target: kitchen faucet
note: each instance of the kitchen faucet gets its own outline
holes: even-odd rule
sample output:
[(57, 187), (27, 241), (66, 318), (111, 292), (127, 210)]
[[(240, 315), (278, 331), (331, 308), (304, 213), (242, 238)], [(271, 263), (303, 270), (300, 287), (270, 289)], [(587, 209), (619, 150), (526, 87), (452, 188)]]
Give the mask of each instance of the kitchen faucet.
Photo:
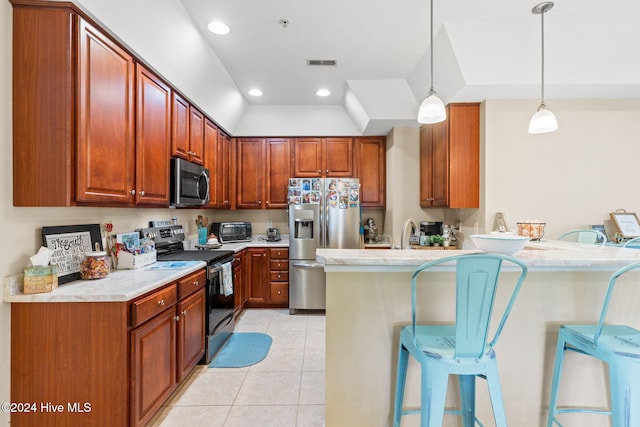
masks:
[(401, 235), (401, 240), (400, 249), (406, 249), (410, 248), (411, 235), (417, 236), (419, 233), (419, 228), (417, 223), (415, 219), (410, 218), (405, 221), (403, 225)]

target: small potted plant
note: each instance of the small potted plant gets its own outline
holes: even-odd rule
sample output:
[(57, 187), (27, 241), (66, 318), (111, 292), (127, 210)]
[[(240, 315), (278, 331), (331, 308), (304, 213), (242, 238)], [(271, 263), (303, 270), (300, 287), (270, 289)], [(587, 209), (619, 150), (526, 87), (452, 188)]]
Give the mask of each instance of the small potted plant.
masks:
[(430, 237), (430, 241), (433, 246), (440, 246), (444, 243), (444, 239), (441, 235), (435, 234), (437, 235), (431, 235)]

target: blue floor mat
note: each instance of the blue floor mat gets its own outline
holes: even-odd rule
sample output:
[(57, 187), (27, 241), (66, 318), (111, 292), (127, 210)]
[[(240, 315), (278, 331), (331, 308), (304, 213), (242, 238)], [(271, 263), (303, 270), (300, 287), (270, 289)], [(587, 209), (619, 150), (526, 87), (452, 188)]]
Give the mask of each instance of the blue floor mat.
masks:
[(209, 365), (209, 368), (234, 368), (250, 366), (261, 361), (267, 356), (273, 339), (268, 335), (263, 333), (243, 332), (234, 332), (214, 358)]

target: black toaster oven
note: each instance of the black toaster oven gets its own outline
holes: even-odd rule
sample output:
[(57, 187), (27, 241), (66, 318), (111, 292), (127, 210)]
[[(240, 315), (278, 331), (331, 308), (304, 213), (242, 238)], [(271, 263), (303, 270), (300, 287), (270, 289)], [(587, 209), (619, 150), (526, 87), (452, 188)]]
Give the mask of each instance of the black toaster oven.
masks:
[(214, 222), (211, 226), (211, 232), (218, 237), (218, 241), (221, 243), (240, 242), (251, 241), (252, 237), (252, 227), (250, 222)]

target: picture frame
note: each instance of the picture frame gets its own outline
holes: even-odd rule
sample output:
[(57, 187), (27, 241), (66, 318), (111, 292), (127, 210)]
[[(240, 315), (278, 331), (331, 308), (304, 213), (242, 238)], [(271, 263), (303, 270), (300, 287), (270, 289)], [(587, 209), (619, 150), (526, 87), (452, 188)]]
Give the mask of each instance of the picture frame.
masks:
[(631, 238), (640, 237), (640, 223), (637, 216), (635, 212), (628, 212), (611, 212), (610, 216), (623, 238)]
[[(596, 224), (594, 225), (589, 225), (589, 229), (600, 232), (601, 233), (605, 236), (606, 241), (610, 241), (611, 239), (608, 235), (606, 231), (605, 226), (604, 224)], [(601, 238), (598, 238), (595, 243), (602, 243), (600, 239)]]
[(80, 265), (85, 252), (102, 251), (103, 249), (101, 234), (99, 224), (85, 224), (81, 225), (57, 226), (42, 227), (42, 245), (54, 251), (50, 263), (58, 266), (58, 283), (61, 284), (80, 279)]

